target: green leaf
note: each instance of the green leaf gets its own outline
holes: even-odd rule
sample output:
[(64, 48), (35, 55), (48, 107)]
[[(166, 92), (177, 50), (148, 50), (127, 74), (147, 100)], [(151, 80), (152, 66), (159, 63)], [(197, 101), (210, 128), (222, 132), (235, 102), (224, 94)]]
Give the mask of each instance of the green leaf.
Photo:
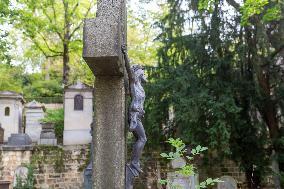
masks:
[(165, 158), (168, 157), (168, 154), (164, 153), (162, 153), (159, 155)]

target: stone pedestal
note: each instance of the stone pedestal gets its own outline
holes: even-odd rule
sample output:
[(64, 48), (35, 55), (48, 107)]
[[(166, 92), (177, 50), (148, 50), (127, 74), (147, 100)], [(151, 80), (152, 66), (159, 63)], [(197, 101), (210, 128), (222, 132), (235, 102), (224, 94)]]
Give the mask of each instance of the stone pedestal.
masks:
[[(168, 181), (169, 179), (171, 182), (174, 186), (173, 186), (169, 184), (167, 185), (167, 189), (173, 189), (177, 188), (182, 189), (195, 189), (196, 187), (199, 183), (198, 179), (198, 175), (187, 176), (187, 177), (180, 174), (178, 174), (175, 172), (171, 172), (167, 174)], [(171, 161), (171, 166), (174, 170), (175, 169), (181, 168), (186, 165), (186, 161), (182, 158), (178, 158), (176, 159)]]
[(30, 145), (32, 144), (32, 140), (31, 139), (27, 134), (23, 133), (18, 133), (20, 134), (11, 134), (11, 135), (8, 139), (8, 144), (6, 145), (11, 146), (25, 146)]
[(40, 135), (40, 139), (38, 144), (41, 145), (53, 145), (53, 146), (57, 145), (57, 141), (54, 131), (54, 125), (51, 123), (42, 123), (42, 130)]

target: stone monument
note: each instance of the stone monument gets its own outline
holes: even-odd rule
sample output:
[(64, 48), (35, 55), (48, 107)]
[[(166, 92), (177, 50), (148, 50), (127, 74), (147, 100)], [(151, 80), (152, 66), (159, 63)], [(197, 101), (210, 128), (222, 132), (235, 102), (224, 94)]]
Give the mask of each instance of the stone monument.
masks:
[(93, 19), (86, 19), (84, 26), (84, 35), (83, 39), (84, 43), (83, 53), (83, 57), (93, 72), (96, 77), (95, 82), (95, 126), (93, 134), (94, 146), (94, 159), (93, 164), (94, 182), (93, 187), (96, 189), (104, 189), (108, 188), (115, 189), (125, 189), (125, 156), (126, 152), (125, 145), (125, 84), (125, 70), (123, 56), (121, 50), (121, 46), (126, 43), (126, 9), (125, 0), (117, 0), (113, 1), (107, 0), (98, 0), (97, 5), (97, 17)]
[(218, 189), (237, 189), (238, 187), (237, 188), (237, 183), (234, 178), (233, 178), (230, 176), (223, 176), (219, 179), (223, 181), (223, 182), (218, 183), (217, 186)]
[(40, 145), (50, 145), (54, 146), (57, 145), (57, 141), (54, 131), (54, 124), (52, 123), (42, 123), (42, 130), (40, 135), (40, 139), (38, 143)]
[(64, 98), (64, 123), (63, 144), (66, 145), (88, 144), (91, 142), (90, 125), (93, 120), (93, 87), (89, 86), (78, 81), (76, 84), (65, 87)]
[(0, 91), (0, 118), (2, 126), (2, 127), (5, 131), (4, 136), (4, 142), (7, 142), (10, 135), (14, 133), (22, 133), (22, 115), (24, 100), (22, 95), (18, 93), (10, 91)]
[(33, 142), (37, 143), (38, 142), (40, 138), (40, 134), (42, 129), (42, 126), (40, 120), (44, 118), (44, 106), (34, 100), (35, 101), (30, 102), (25, 105), (25, 133), (29, 135)]

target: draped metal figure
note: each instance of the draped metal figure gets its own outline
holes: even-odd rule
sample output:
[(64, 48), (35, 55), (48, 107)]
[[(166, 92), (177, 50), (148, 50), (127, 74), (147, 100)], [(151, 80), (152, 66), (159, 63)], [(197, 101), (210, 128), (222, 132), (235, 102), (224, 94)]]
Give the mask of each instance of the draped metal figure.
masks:
[(129, 125), (130, 125), (129, 129), (133, 134), (136, 139), (135, 143), (133, 147), (131, 160), (126, 166), (126, 189), (133, 189), (133, 181), (134, 177), (138, 177), (140, 173), (143, 172), (140, 165), (140, 160), (145, 144), (147, 140), (144, 128), (141, 120), (144, 116), (145, 112), (144, 110), (145, 92), (141, 84), (147, 82), (146, 76), (145, 76), (143, 67), (140, 65), (134, 65), (130, 66), (130, 61), (128, 57), (127, 51), (125, 46), (122, 46), (122, 51), (124, 55), (126, 69), (128, 74), (129, 86), (129, 90), (131, 98), (131, 103), (129, 109)]

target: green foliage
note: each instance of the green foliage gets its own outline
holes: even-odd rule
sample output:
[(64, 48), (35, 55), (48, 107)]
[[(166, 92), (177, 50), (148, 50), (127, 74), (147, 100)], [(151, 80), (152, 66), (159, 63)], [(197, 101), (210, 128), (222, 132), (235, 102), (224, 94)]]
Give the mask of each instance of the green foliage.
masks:
[[(194, 149), (192, 149), (191, 154), (191, 156), (186, 156), (186, 154), (187, 153), (186, 146), (182, 140), (178, 138), (176, 139), (170, 138), (167, 142), (174, 148), (174, 152), (169, 152), (169, 154), (165, 153), (161, 153), (160, 155), (164, 158), (168, 159), (169, 160), (173, 160), (184, 157), (185, 155), (190, 162), (192, 162), (194, 158), (194, 156), (199, 155), (200, 152), (207, 150), (207, 148), (206, 147), (202, 147), (199, 145)], [(186, 163), (184, 166), (175, 170), (175, 173), (186, 177), (190, 176), (195, 175), (195, 169), (196, 169), (192, 163)], [(202, 188), (206, 188), (215, 184), (222, 181), (217, 178), (216, 179), (208, 178), (208, 179), (200, 183), (196, 188), (198, 189)], [(178, 189), (182, 187), (177, 183), (171, 181), (167, 179), (168, 180), (160, 180), (159, 183), (163, 185), (169, 185), (171, 188)]]
[(62, 97), (63, 91), (62, 85), (61, 82), (55, 79), (49, 80), (42, 80), (38, 79), (40, 80), (33, 80), (31, 84), (24, 87), (24, 91), (25, 97), (29, 98), (46, 97)]
[(264, 14), (263, 19), (264, 22), (277, 21), (281, 19), (281, 7), (279, 6), (274, 6), (274, 7), (267, 9), (266, 13)]
[(42, 122), (47, 123), (54, 123), (55, 134), (60, 143), (63, 139), (64, 123), (64, 109), (62, 108), (59, 109), (53, 110), (47, 110), (46, 115), (42, 121)]
[(281, 15), (282, 10), (281, 9), (281, 3), (271, 6), (268, 0), (246, 0), (241, 10), (242, 16), (241, 23), (243, 26), (250, 25), (251, 25), (250, 19), (254, 16), (258, 15), (262, 15), (262, 18), (263, 22), (268, 23), (266, 22), (276, 21), (280, 20), (282, 16)]
[(167, 142), (171, 144), (171, 146), (172, 146), (175, 148), (175, 152), (170, 152), (169, 154), (163, 153), (159, 154), (163, 157), (169, 159), (167, 160), (172, 160), (182, 156), (186, 151), (185, 149), (185, 145), (182, 140), (178, 138), (179, 139), (176, 139), (170, 138)]
[(24, 166), (28, 169), (28, 171), (27, 178), (23, 180), (22, 178), (17, 176), (16, 181), (16, 186), (14, 186), (14, 189), (34, 189), (35, 187), (34, 188), (35, 181), (34, 170), (34, 166), (32, 164), (28, 164)]
[(198, 9), (203, 11), (205, 10), (209, 12), (212, 12), (214, 7), (215, 0), (201, 0), (199, 1), (198, 2)]
[(158, 41), (154, 40), (158, 34), (157, 29), (153, 27), (155, 20), (154, 20), (159, 14), (156, 10), (154, 11), (149, 8), (149, 6), (145, 6), (147, 3), (140, 1), (140, 3), (135, 5), (133, 9), (130, 2), (130, 5), (126, 8), (128, 9), (127, 18), (127, 27), (128, 33), (127, 31), (128, 52), (131, 59), (131, 63), (135, 64), (139, 64), (151, 66), (156, 65), (157, 61), (156, 57), (157, 49), (159, 45)]
[(65, 168), (64, 159), (65, 155), (66, 155), (64, 150), (62, 147), (56, 146), (52, 146), (40, 145), (34, 147), (33, 152), (31, 159), (31, 162), (39, 171), (41, 174), (44, 170), (44, 165), (46, 164), (53, 165), (54, 168), (57, 173), (59, 173), (63, 172)]
[(22, 86), (23, 78), (22, 80), (23, 71), (21, 67), (13, 66), (5, 64), (1, 64), (0, 62), (0, 91), (7, 90), (19, 92), (21, 93), (22, 91)]
[[(81, 69), (80, 72), (74, 72), (70, 74), (74, 74), (83, 73), (82, 66), (77, 66), (78, 62), (83, 63), (83, 59), (81, 58), (82, 50), (82, 29), (84, 18), (90, 17), (94, 16), (94, 10), (95, 2), (92, 0), (79, 1), (69, 0), (58, 1), (52, 0), (35, 0), (31, 1), (27, 0), (18, 0), (17, 4), (20, 8), (15, 9), (16, 14), (13, 17), (13, 24), (17, 30), (21, 31), (26, 43), (28, 43), (27, 48), (25, 48), (25, 56), (33, 55), (25, 58), (34, 59), (34, 54), (41, 55), (48, 61), (48, 59), (52, 59), (51, 63), (54, 64), (58, 61), (58, 57), (61, 57), (60, 61), (62, 66), (64, 76), (62, 81), (66, 84), (67, 80), (71, 83), (72, 82), (69, 78), (70, 67), (72, 67), (72, 71), (77, 69)], [(41, 61), (40, 66), (43, 66), (44, 61)], [(80, 75), (83, 79), (85, 75)]]
[(252, 16), (257, 15), (259, 15), (264, 10), (264, 6), (268, 4), (270, 2), (267, 0), (246, 0), (242, 8), (242, 25), (246, 25), (249, 24), (249, 20)]
[[(246, 1), (243, 6), (236, 1), (226, 1), (230, 7), (229, 15), (222, 1), (209, 1), (167, 0), (168, 11), (159, 21), (158, 25), (161, 31), (157, 39), (161, 45), (158, 51), (158, 67), (146, 68), (149, 76), (149, 82), (145, 89), (147, 93), (145, 123), (150, 144), (154, 148), (166, 138), (180, 138), (187, 143), (194, 145), (208, 146), (215, 153), (205, 152), (204, 162), (215, 167), (224, 157), (233, 159), (247, 175), (250, 188), (262, 187), (265, 175), (272, 173), (269, 169), (271, 149), (279, 151), (283, 148), (276, 144), (277, 139), (284, 135), (279, 132), (279, 128), (282, 124), (278, 118), (282, 116), (283, 104), (283, 78), (282, 57), (284, 41), (283, 22), (277, 18), (280, 12), (275, 6), (279, 6), (283, 15), (281, 2), (268, 1), (264, 0), (256, 1)], [(173, 152), (162, 156), (171, 159), (176, 157), (178, 153)], [(280, 170), (284, 171), (284, 164), (280, 164)], [(197, 12), (197, 7), (203, 10)]]

